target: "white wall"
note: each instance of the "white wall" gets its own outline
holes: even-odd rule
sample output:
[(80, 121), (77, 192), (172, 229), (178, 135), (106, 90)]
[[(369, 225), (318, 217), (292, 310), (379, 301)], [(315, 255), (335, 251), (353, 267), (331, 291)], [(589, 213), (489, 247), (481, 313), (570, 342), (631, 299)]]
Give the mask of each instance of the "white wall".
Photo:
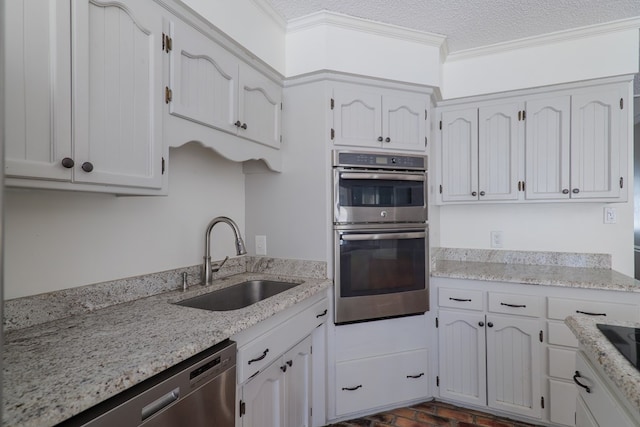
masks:
[(442, 95), (444, 99), (454, 98), (563, 83), (611, 76), (638, 73), (638, 23), (635, 27), (611, 32), (594, 32), (594, 34), (577, 32), (549, 38), (541, 37), (526, 43), (505, 44), (501, 49), (481, 49), (450, 55), (443, 65), (443, 80)]
[[(13, 298), (193, 265), (201, 263), (204, 249), (204, 232), (207, 224), (215, 216), (226, 215), (235, 220), (244, 231), (244, 177), (241, 164), (231, 162), (198, 145), (191, 143), (170, 152), (168, 173), (170, 185), (169, 195), (165, 197), (116, 197), (112, 195), (17, 189), (6, 190), (5, 203), (5, 299)], [(213, 259), (221, 259), (226, 255), (235, 256), (232, 233), (229, 227), (221, 223), (213, 230)]]
[(182, 2), (191, 8), (233, 39), (281, 74), (285, 74), (285, 23), (281, 21), (279, 17), (270, 13), (260, 4), (265, 0), (182, 0)]

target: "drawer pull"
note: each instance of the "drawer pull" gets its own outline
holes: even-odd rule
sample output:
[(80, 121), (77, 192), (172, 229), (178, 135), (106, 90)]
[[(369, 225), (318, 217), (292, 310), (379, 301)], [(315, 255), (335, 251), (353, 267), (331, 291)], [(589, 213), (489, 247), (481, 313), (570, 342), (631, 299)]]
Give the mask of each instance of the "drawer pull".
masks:
[(325, 316), (327, 314), (327, 310), (326, 308), (323, 312), (317, 315), (316, 314), (316, 318), (319, 318)]
[(465, 299), (449, 297), (449, 300), (460, 302), (470, 302), (473, 300), (471, 299)]
[(360, 388), (362, 388), (362, 385), (357, 385), (359, 386), (351, 387), (343, 387), (342, 390), (345, 391), (354, 391)]
[(507, 303), (501, 303), (503, 302), (499, 303), (503, 306), (506, 306), (516, 308), (526, 308), (526, 305), (511, 304)]
[(576, 309), (576, 313), (581, 314), (592, 316), (606, 316), (606, 313), (596, 313), (588, 312), (577, 310)]
[(411, 379), (416, 379), (421, 377), (424, 376), (424, 373), (421, 373), (417, 375), (407, 375), (406, 378)]
[(250, 365), (252, 363), (263, 360), (266, 356), (269, 351), (268, 347), (267, 349), (265, 349), (262, 355), (254, 359), (249, 360), (248, 363)]
[(578, 378), (581, 378), (579, 371), (575, 371), (575, 373), (573, 376), (573, 381), (579, 386), (585, 389), (587, 393), (591, 393), (591, 391), (590, 387), (586, 386), (587, 385), (581, 384), (578, 380)]

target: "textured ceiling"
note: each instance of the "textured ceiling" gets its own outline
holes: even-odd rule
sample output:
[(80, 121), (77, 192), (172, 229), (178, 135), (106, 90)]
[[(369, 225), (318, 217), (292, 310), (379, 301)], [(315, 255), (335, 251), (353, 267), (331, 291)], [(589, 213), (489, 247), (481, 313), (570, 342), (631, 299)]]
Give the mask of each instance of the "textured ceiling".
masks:
[(453, 52), (548, 33), (627, 18), (640, 16), (640, 0), (440, 0), (267, 0), (279, 14), (288, 20), (324, 10), (335, 12), (357, 17), (447, 36), (449, 52)]

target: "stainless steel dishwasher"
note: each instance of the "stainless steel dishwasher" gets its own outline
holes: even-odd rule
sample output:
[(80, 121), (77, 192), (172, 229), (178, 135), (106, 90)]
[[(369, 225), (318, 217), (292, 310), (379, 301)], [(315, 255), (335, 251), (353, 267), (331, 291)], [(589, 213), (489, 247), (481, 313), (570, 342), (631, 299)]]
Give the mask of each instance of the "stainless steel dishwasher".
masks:
[(60, 424), (65, 427), (77, 426), (96, 427), (132, 427), (136, 426), (153, 427), (233, 427), (235, 422), (236, 343), (227, 340), (167, 370)]

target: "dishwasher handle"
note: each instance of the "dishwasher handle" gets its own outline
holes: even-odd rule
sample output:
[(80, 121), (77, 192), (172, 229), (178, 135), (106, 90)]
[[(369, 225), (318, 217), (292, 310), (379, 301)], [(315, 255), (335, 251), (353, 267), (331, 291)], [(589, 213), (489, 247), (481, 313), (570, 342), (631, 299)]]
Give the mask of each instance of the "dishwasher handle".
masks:
[(179, 399), (180, 393), (179, 386), (173, 390), (142, 408), (141, 415), (142, 422), (143, 421), (155, 414)]

